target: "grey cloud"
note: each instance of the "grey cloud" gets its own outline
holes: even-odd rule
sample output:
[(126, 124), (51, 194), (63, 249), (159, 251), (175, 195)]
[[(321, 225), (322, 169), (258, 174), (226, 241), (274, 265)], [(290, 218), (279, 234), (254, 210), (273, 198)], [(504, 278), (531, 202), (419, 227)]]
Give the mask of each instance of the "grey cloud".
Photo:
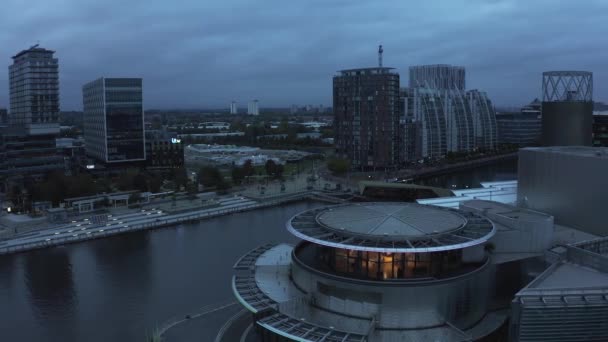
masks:
[(81, 109), (81, 84), (100, 76), (139, 76), (144, 78), (146, 103), (147, 108), (191, 107), (224, 107), (233, 99), (243, 104), (254, 97), (260, 99), (262, 106), (286, 106), (294, 103), (331, 105), (331, 78), (338, 69), (376, 65), (376, 45), (382, 43), (385, 48), (385, 65), (396, 67), (401, 74), (403, 86), (407, 85), (407, 69), (411, 64), (448, 63), (466, 66), (468, 87), (486, 90), (497, 105), (520, 105), (540, 95), (540, 74), (546, 69), (580, 69), (594, 71), (596, 100), (607, 100), (605, 82), (608, 77), (603, 67), (608, 53), (602, 45), (608, 25), (605, 21), (608, 5), (605, 1), (559, 2), (552, 0), (504, 0), (396, 1), (310, 0), (305, 1), (251, 0), (208, 1), (192, 0), (169, 1), (81, 0), (4, 0), (0, 11), (0, 60), (5, 62), (4, 72), (0, 72), (0, 107), (8, 106), (7, 67), (13, 54), (39, 40), (44, 47), (56, 50), (60, 63), (62, 109)]

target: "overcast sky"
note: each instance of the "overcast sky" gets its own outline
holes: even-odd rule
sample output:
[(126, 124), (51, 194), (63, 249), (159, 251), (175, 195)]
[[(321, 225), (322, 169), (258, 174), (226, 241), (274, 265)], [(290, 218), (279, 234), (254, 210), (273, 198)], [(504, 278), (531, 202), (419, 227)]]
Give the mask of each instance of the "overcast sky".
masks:
[(38, 42), (43, 47), (55, 50), (59, 59), (62, 110), (82, 110), (81, 84), (99, 77), (144, 77), (145, 108), (180, 108), (225, 107), (234, 99), (243, 108), (250, 99), (259, 98), (261, 107), (315, 104), (331, 105), (332, 77), (338, 69), (377, 65), (377, 44), (384, 45), (384, 65), (397, 68), (401, 75), (401, 86), (407, 86), (407, 69), (409, 65), (444, 63), (466, 66), (467, 87), (486, 90), (496, 105), (522, 105), (540, 95), (542, 70), (591, 70), (594, 74), (594, 100), (608, 101), (608, 49), (606, 45), (608, 30), (608, 1), (506, 0), (382, 1), (334, 0), (57, 0), (1, 0), (0, 6), (0, 74), (0, 107), (8, 107), (8, 68), (13, 54)]

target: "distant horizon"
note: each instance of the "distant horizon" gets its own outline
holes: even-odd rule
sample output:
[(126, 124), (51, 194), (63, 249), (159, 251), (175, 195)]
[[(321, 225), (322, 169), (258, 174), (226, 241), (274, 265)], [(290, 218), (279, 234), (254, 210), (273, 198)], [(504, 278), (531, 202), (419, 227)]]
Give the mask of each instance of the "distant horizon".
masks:
[(556, 3), (551, 0), (455, 0), (448, 2), (408, 2), (389, 0), (379, 3), (311, 0), (303, 2), (233, 0), (229, 3), (183, 0), (176, 6), (165, 1), (155, 0), (129, 2), (127, 12), (122, 1), (108, 0), (102, 3), (72, 0), (61, 1), (33, 0), (29, 2), (10, 0), (3, 4), (0, 20), (2, 47), (0, 51), (0, 107), (9, 107), (8, 70), (13, 55), (35, 44), (54, 51), (59, 63), (60, 100), (63, 110), (78, 110), (82, 108), (81, 87), (86, 83), (100, 77), (140, 77), (144, 79), (144, 106), (156, 108), (228, 107), (233, 99), (242, 104), (257, 98), (262, 106), (287, 107), (294, 103), (332, 105), (332, 78), (339, 70), (378, 66), (378, 44), (383, 46), (383, 66), (395, 68), (401, 77), (401, 87), (407, 86), (409, 66), (443, 64), (465, 67), (467, 88), (485, 91), (495, 106), (522, 106), (541, 95), (542, 73), (549, 70), (586, 70), (594, 73), (594, 99), (608, 101), (608, 71), (605, 67), (608, 50), (601, 48), (607, 28), (608, 1)]

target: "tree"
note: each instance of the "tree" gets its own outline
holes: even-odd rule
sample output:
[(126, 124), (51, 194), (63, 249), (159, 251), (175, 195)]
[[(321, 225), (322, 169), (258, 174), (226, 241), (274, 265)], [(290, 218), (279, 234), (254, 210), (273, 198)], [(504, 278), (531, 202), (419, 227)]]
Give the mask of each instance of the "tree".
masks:
[(227, 191), (230, 187), (230, 184), (222, 179), (217, 183), (216, 188), (220, 194), (222, 194), (226, 193), (226, 189)]
[(139, 173), (132, 177), (132, 188), (143, 192), (148, 191), (148, 185), (147, 178), (144, 174)]
[(350, 166), (350, 161), (346, 159), (342, 159), (334, 158), (335, 159), (330, 159), (327, 164), (328, 168), (332, 173), (336, 175), (340, 175), (345, 173), (349, 170)]
[(255, 171), (255, 169), (251, 160), (249, 159), (245, 161), (242, 168), (243, 168), (243, 173), (245, 177), (249, 177), (254, 175)]
[(148, 178), (148, 187), (149, 191), (155, 193), (160, 192), (163, 182), (162, 178), (158, 176), (154, 175)]
[(196, 195), (198, 192), (198, 188), (197, 184), (191, 183), (189, 183), (186, 187), (186, 191), (189, 199), (192, 200), (196, 199)]
[(180, 167), (173, 170), (173, 179), (175, 186), (176, 191), (180, 191), (181, 187), (184, 186), (184, 187), (187, 185), (188, 181), (187, 171), (184, 167)]
[(223, 181), (223, 178), (217, 167), (206, 166), (201, 168), (198, 174), (198, 182), (206, 187), (216, 187), (219, 183)]
[(244, 168), (235, 166), (235, 167), (232, 168), (231, 172), (231, 176), (234, 184), (241, 184), (245, 176), (245, 173)]
[(270, 159), (268, 159), (265, 164), (265, 169), (268, 176), (274, 176), (276, 172), (276, 164), (274, 160)]
[(142, 197), (140, 193), (138, 192), (131, 194), (128, 199), (129, 206), (138, 204), (142, 199)]
[(69, 177), (66, 182), (68, 185), (68, 192), (67, 197), (76, 197), (89, 196), (94, 195), (98, 193), (98, 186), (90, 175), (86, 174), (80, 174), (80, 175)]
[(130, 190), (133, 189), (133, 179), (137, 173), (133, 170), (127, 170), (127, 171), (120, 174), (116, 183), (117, 186), (119, 190), (124, 191)]
[(282, 178), (284, 171), (284, 165), (280, 164), (277, 164), (275, 167), (275, 177), (280, 178)]

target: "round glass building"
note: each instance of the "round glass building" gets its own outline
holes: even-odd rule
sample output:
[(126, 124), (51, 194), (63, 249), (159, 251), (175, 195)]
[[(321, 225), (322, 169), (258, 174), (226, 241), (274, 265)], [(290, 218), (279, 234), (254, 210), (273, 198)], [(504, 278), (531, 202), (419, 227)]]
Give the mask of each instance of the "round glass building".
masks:
[(389, 203), (383, 202), (336, 205), (309, 210), (296, 215), (286, 223), (287, 230), (302, 240), (295, 246), (284, 244), (262, 246), (243, 256), (235, 265), (237, 273), (233, 278), (233, 291), (240, 303), (253, 314), (253, 322), (248, 330), (251, 337), (261, 341), (466, 341), (487, 337), (505, 321), (488, 312), (489, 301), (494, 292), (494, 268), (484, 247), (496, 231), (491, 221), (472, 212), (408, 203)]

